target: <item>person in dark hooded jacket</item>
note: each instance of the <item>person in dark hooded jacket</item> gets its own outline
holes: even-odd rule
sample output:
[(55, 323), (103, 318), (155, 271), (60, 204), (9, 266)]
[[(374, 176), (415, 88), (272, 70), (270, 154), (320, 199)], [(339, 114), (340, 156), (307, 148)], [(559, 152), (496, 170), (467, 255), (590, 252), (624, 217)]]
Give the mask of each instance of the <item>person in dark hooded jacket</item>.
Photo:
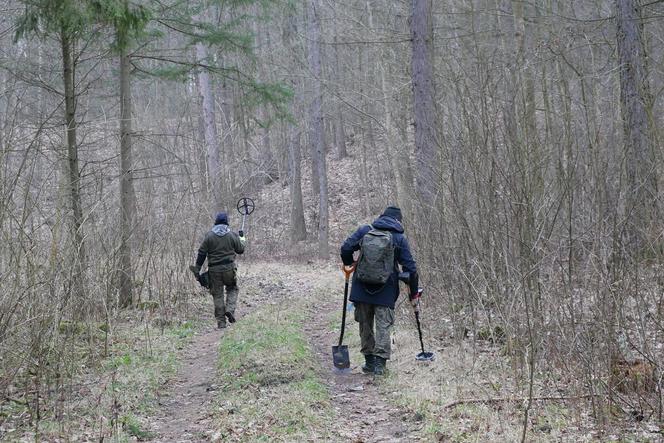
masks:
[[(231, 231), (228, 225), (228, 217), (225, 212), (221, 212), (216, 215), (214, 227), (206, 234), (199, 249), (196, 264), (190, 268), (197, 276), (200, 272), (201, 268), (207, 257), (208, 263), (208, 269), (209, 289), (214, 301), (214, 314), (217, 321), (217, 327), (221, 329), (226, 327), (226, 318), (231, 323), (235, 322), (234, 315), (239, 291), (236, 274), (237, 267), (235, 263), (236, 254), (240, 254), (244, 252), (246, 240), (243, 235), (239, 235)], [(224, 286), (226, 290), (227, 296), (224, 300)]]
[(350, 300), (355, 304), (355, 319), (359, 324), (361, 343), (361, 351), (365, 358), (365, 364), (362, 368), (363, 372), (381, 375), (385, 372), (386, 361), (390, 358), (391, 350), (390, 332), (394, 321), (394, 312), (395, 302), (399, 295), (399, 264), (404, 272), (410, 273), (409, 285), (411, 302), (416, 303), (418, 294), (418, 280), (416, 263), (413, 257), (401, 223), (402, 219), (402, 214), (399, 208), (391, 206), (386, 208), (382, 215), (371, 224), (362, 226), (355, 231), (341, 246), (341, 258), (345, 266), (351, 266), (355, 261), (353, 256), (354, 252), (360, 250), (364, 236), (373, 229), (390, 232), (394, 251), (394, 263), (392, 271), (385, 284), (379, 285), (373, 285), (360, 282), (357, 277), (357, 271), (353, 276)]

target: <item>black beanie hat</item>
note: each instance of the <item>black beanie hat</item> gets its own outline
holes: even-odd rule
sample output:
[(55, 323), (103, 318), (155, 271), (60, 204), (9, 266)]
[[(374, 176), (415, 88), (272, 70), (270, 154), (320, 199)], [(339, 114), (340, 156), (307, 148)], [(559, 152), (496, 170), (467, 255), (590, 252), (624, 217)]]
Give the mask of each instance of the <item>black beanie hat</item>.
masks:
[(218, 212), (215, 219), (215, 225), (224, 224), (228, 225), (228, 217), (226, 212)]
[(386, 216), (394, 218), (400, 222), (402, 221), (402, 214), (400, 208), (394, 206), (390, 206), (385, 209), (385, 210), (382, 215), (382, 216)]

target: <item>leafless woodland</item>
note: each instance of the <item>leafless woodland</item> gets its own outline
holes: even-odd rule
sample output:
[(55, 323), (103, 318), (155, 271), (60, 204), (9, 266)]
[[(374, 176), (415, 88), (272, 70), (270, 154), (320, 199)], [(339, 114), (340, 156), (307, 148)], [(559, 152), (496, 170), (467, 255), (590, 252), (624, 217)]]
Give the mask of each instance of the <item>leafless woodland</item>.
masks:
[[(661, 423), (664, 352), (664, 295), (661, 182), (663, 177), (662, 127), (664, 79), (664, 2), (644, 0), (411, 0), (351, 0), (170, 2), (96, 1), (76, 24), (58, 16), (68, 8), (88, 9), (87, 2), (59, 1), (1, 1), (0, 19), (0, 401), (25, 403), (32, 421), (59, 413), (81, 365), (103, 353), (109, 330), (129, 313), (151, 304), (164, 322), (190, 304), (192, 277), (186, 273), (201, 234), (217, 209), (234, 211), (237, 198), (250, 195), (271, 212), (257, 210), (248, 228), (254, 255), (290, 263), (300, 260), (337, 260), (336, 251), (345, 234), (392, 203), (401, 205), (434, 318), (452, 318), (450, 334), (457, 340), (490, 340), (501, 344), (526, 395), (524, 424), (541, 379), (560, 397), (585, 398), (598, 425), (633, 416)], [(98, 5), (110, 5), (134, 18), (126, 23)], [(337, 189), (328, 178), (350, 164)]]

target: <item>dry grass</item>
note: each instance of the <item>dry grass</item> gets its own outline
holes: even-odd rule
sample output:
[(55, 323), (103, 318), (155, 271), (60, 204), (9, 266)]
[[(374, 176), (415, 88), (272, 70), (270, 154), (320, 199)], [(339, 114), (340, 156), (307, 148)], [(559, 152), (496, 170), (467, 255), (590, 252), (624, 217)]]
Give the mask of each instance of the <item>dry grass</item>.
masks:
[[(160, 389), (167, 379), (174, 374), (178, 365), (177, 352), (185, 346), (200, 324), (192, 319), (171, 319), (168, 324), (144, 318), (144, 312), (127, 313), (125, 319), (113, 327), (105, 354), (102, 342), (98, 342), (100, 348), (97, 354), (84, 356), (89, 342), (74, 344), (82, 354), (71, 362), (80, 365), (70, 378), (61, 380), (62, 385), (57, 388), (58, 395), (44, 391), (19, 394), (17, 401), (3, 402), (0, 409), (3, 420), (0, 429), (1, 441), (33, 441), (37, 440), (56, 441), (64, 439), (88, 441), (109, 438), (119, 441), (126, 441), (132, 438), (144, 438), (149, 436), (146, 418), (155, 410)], [(38, 399), (42, 402), (40, 420), (35, 420), (34, 410)]]
[[(405, 304), (399, 308), (393, 338), (393, 357), (390, 363), (391, 371), (382, 386), (384, 395), (420, 415), (423, 422), (423, 437), (428, 440), (459, 442), (512, 442), (521, 440), (528, 390), (522, 373), (506, 355), (505, 344), (469, 338), (462, 340), (452, 339), (452, 327), (443, 318), (434, 323), (426, 316), (423, 330), (425, 350), (437, 353), (435, 362), (417, 362), (414, 357), (421, 349), (411, 308)], [(619, 419), (610, 425), (603, 426), (591, 417), (590, 398), (571, 395), (566, 399), (564, 381), (551, 372), (537, 372), (535, 378), (534, 401), (528, 415), (527, 441), (542, 442), (579, 442), (602, 441), (620, 442), (637, 441), (661, 441), (663, 437), (657, 425)]]

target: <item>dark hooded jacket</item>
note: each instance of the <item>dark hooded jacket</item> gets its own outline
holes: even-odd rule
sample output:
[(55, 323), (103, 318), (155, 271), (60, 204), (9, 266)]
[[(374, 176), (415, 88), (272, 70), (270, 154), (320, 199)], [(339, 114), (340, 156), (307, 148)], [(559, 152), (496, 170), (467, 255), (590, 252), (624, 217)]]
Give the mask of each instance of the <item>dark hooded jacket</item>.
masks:
[(230, 230), (227, 224), (217, 224), (206, 235), (199, 249), (196, 265), (201, 267), (207, 257), (208, 261), (208, 267), (212, 270), (225, 270), (235, 268), (235, 255), (244, 253), (244, 245), (240, 240), (238, 235)]
[[(408, 242), (403, 233), (403, 227), (397, 219), (387, 216), (381, 216), (372, 223), (373, 228), (392, 232), (393, 243), (395, 250), (395, 258), (394, 271), (384, 286), (367, 285), (357, 280), (353, 274), (353, 278), (350, 301), (385, 306), (394, 308), (395, 302), (399, 295), (398, 264), (402, 267), (403, 271), (411, 273), (411, 287), (417, 288), (417, 267), (410, 250)], [(349, 267), (354, 262), (353, 253), (359, 250), (362, 239), (371, 229), (370, 225), (363, 225), (345, 241), (341, 247), (341, 257), (344, 264)]]

